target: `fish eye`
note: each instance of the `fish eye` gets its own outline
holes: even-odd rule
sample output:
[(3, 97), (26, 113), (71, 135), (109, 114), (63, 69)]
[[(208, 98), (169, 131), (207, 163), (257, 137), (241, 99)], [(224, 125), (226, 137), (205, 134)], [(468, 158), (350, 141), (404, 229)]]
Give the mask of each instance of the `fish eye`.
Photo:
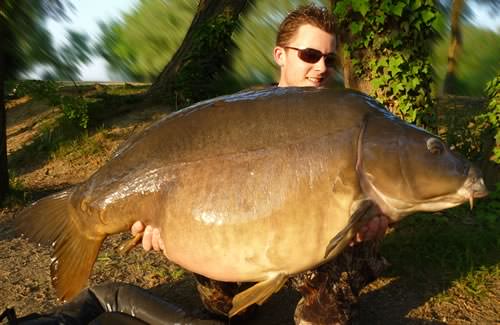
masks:
[(429, 138), (427, 141), (427, 149), (432, 153), (430, 154), (437, 155), (442, 154), (444, 151), (444, 146), (442, 142), (439, 139), (435, 138)]

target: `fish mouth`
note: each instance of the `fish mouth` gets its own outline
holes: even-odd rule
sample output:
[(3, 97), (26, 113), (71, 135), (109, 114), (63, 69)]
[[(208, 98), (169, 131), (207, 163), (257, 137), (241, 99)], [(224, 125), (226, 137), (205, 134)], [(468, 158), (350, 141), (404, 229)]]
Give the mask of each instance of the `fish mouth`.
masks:
[(408, 202), (387, 196), (380, 192), (373, 184), (369, 183), (371, 193), (376, 195), (374, 201), (376, 202), (382, 214), (388, 218), (390, 224), (400, 221), (404, 217), (418, 211), (423, 211), (432, 212), (455, 207), (469, 201), (471, 210), (474, 206), (474, 199), (482, 198), (489, 194), (483, 179), (477, 169), (476, 170), (467, 177), (464, 183), (457, 192), (447, 194), (425, 200)]
[[(470, 208), (473, 209), (474, 205), (474, 200), (475, 198), (479, 198), (486, 197), (489, 193), (485, 186), (484, 189), (482, 189), (478, 191), (474, 190), (469, 192), (469, 196), (468, 197)], [(481, 183), (482, 181), (484, 186), (484, 182), (482, 178), (481, 181)]]
[(469, 168), (468, 174), (463, 186), (459, 191), (459, 192), (469, 203), (471, 210), (474, 206), (474, 199), (484, 197), (488, 195), (489, 193), (487, 189), (482, 176), (480, 170), (473, 166)]

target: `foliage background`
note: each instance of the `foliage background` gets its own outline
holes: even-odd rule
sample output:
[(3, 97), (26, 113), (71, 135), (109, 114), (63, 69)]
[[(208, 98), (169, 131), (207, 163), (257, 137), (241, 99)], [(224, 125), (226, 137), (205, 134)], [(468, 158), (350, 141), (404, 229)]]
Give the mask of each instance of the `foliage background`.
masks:
[[(487, 82), (494, 78), (496, 73), (500, 71), (500, 33), (489, 30), (478, 28), (468, 24), (464, 24), (463, 29), (463, 47), (458, 64), (458, 87), (460, 95), (475, 96), (484, 96), (484, 88)], [(435, 72), (434, 78), (436, 83), (435, 88), (442, 89), (443, 79), (446, 73), (447, 52), (449, 43), (449, 33), (443, 33), (441, 38), (436, 42), (431, 59)]]
[[(121, 20), (101, 24), (102, 34), (99, 43), (95, 46), (98, 52), (107, 60), (114, 79), (119, 80), (152, 82), (172, 56), (184, 37), (196, 9), (196, 1), (170, 1), (141, 1), (135, 10), (124, 15)], [(227, 72), (225, 85), (229, 85), (227, 93), (258, 84), (267, 84), (277, 81), (278, 70), (273, 61), (272, 55), (277, 27), (279, 23), (289, 11), (301, 4), (305, 4), (311, 2), (303, 0), (292, 0), (288, 1), (256, 1), (240, 20), (241, 28), (233, 37), (237, 47), (233, 55), (232, 70)], [(464, 19), (464, 49), (459, 64), (459, 78), (464, 95), (482, 96), (485, 82), (492, 79), (500, 66), (499, 52), (500, 34), (492, 31), (473, 27)], [(444, 16), (435, 24), (441, 37), (437, 39), (433, 47), (431, 61), (435, 72), (433, 89), (436, 94), (441, 87), (446, 68), (447, 50), (449, 43), (449, 29)], [(312, 2), (329, 7), (331, 1), (318, 0)]]
[[(141, 1), (134, 11), (124, 16), (122, 21), (116, 21), (100, 25), (103, 32), (100, 42), (96, 47), (107, 61), (112, 72), (122, 79), (128, 80), (152, 82), (172, 56), (180, 44), (188, 28), (196, 9), (196, 1)], [(303, 0), (293, 0), (289, 1), (256, 1), (240, 21), (240, 29), (233, 37), (237, 48), (232, 58), (233, 62), (233, 70), (226, 73), (227, 85), (232, 85), (227, 91), (235, 91), (248, 86), (260, 83), (271, 83), (276, 79), (277, 69), (273, 62), (272, 55), (277, 28), (280, 22), (289, 11), (302, 4), (306, 4), (312, 2)], [(320, 5), (327, 6), (329, 1), (312, 1)]]

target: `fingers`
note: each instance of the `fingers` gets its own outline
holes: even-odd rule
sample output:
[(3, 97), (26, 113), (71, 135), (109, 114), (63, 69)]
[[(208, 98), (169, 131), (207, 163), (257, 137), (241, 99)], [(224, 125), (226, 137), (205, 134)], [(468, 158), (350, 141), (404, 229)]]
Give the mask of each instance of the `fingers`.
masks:
[(153, 230), (152, 237), (152, 246), (155, 251), (159, 251), (160, 249), (160, 232), (158, 228), (154, 228)]
[(149, 251), (152, 249), (156, 251), (164, 250), (164, 243), (162, 239), (161, 238), (160, 230), (157, 228), (153, 228), (153, 227), (149, 225), (145, 228), (142, 240), (142, 244), (143, 248), (145, 251)]
[(165, 246), (163, 241), (161, 237), (161, 235), (159, 239), (159, 244), (161, 251), (165, 252)]
[(363, 242), (361, 241), (366, 240), (367, 236), (367, 234), (369, 231), (369, 225), (366, 225), (362, 227), (358, 233), (356, 233), (356, 235), (355, 239), (356, 243)]
[(365, 238), (365, 235), (368, 230), (368, 226), (366, 225), (365, 224), (355, 236), (349, 244), (351, 247), (358, 243), (362, 242)]
[(141, 221), (137, 221), (132, 225), (131, 230), (131, 232), (133, 236), (137, 235), (139, 233), (144, 231), (144, 225)]
[(153, 229), (149, 224), (145, 229), (142, 241), (142, 245), (144, 250), (147, 251), (151, 250), (152, 246), (153, 233)]

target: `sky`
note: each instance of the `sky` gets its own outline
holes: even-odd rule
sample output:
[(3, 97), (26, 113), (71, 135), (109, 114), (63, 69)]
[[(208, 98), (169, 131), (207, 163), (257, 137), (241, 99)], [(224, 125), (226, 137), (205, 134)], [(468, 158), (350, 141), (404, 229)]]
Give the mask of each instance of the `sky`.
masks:
[[(98, 25), (99, 21), (108, 21), (111, 19), (119, 19), (123, 14), (132, 10), (139, 0), (71, 0), (74, 10), (68, 14), (68, 21), (61, 21), (49, 20), (47, 26), (53, 37), (56, 46), (63, 44), (65, 40), (66, 30), (71, 29), (87, 33), (93, 40), (97, 40), (100, 31)], [(81, 69), (81, 79), (85, 81), (109, 81), (110, 78), (106, 70), (106, 61), (100, 57), (93, 57), (91, 62)]]
[[(70, 29), (86, 32), (92, 39), (96, 40), (99, 34), (98, 21), (107, 21), (114, 18), (119, 18), (122, 14), (131, 10), (138, 4), (139, 0), (71, 0), (74, 6), (75, 10), (69, 14), (69, 20), (57, 22), (53, 20), (48, 20), (48, 28), (55, 40), (56, 46), (62, 44), (65, 40), (65, 30)], [(83, 67), (81, 71), (81, 79), (85, 81), (109, 81), (110, 78), (106, 70), (106, 61), (99, 57), (93, 57), (90, 64)], [(475, 14), (473, 22), (475, 25), (500, 31), (500, 13), (493, 17), (488, 14), (488, 11), (472, 2), (471, 8)]]

